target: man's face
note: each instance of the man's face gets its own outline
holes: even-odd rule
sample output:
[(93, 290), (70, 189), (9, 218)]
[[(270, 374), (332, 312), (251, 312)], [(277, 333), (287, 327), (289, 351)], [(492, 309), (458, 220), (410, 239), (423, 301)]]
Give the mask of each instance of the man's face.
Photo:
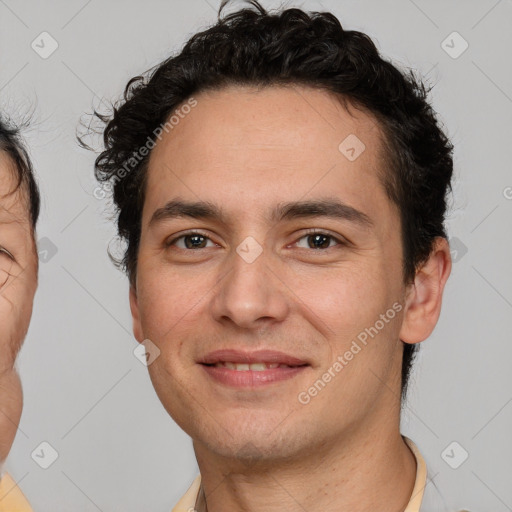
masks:
[(10, 159), (4, 154), (0, 152), (0, 364), (0, 464), (4, 461), (10, 449), (20, 419), (22, 406), (22, 392), (19, 377), (14, 367), (16, 355), (27, 332), (32, 311), (33, 300), (37, 286), (37, 254), (32, 234), (27, 200), (25, 190), (21, 186), (16, 192), (9, 194), (15, 189), (16, 181)]
[[(399, 340), (404, 294), (399, 212), (387, 197), (377, 174), (381, 171), (381, 132), (372, 117), (352, 108), (353, 117), (328, 93), (307, 88), (268, 88), (258, 91), (250, 88), (233, 87), (196, 96), (197, 106), (158, 142), (151, 155), (143, 214), (136, 287), (130, 298), (137, 340), (149, 339), (161, 352), (148, 369), (157, 394), (170, 415), (198, 444), (227, 457), (304, 457), (339, 442), (340, 437), (382, 426), (383, 419), (392, 422), (399, 406), (402, 348)], [(305, 215), (270, 218), (277, 206), (302, 202), (338, 201), (365, 215), (345, 209), (346, 216)], [(278, 351), (299, 360), (284, 367), (259, 372), (229, 365), (258, 350)], [(172, 217), (164, 206), (175, 199), (185, 202), (207, 202), (222, 210), (223, 218)], [(274, 363), (286, 362), (284, 355), (252, 355), (249, 360)], [(352, 343), (366, 331), (367, 345), (358, 340), (359, 352)], [(341, 370), (332, 368), (340, 355), (345, 362)], [(316, 393), (309, 389), (321, 378)], [(352, 348), (353, 358), (343, 356)]]

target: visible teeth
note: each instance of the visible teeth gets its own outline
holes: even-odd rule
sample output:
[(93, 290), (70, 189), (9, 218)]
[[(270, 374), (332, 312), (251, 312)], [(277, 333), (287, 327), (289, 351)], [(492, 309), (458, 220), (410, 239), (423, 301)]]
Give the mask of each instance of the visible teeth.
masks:
[(283, 368), (289, 368), (289, 366), (285, 364), (273, 363), (267, 363), (263, 362), (247, 364), (247, 363), (220, 362), (219, 362), (215, 363), (215, 367), (222, 367), (227, 368), (232, 370), (243, 371), (263, 371), (268, 369)]
[(267, 369), (267, 366), (263, 363), (253, 363), (249, 365), (250, 369), (250, 370), (257, 371), (262, 371)]

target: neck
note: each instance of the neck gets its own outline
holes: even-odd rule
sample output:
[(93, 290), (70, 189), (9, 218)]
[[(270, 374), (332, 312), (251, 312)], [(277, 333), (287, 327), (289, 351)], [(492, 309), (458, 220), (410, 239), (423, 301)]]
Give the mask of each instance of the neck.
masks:
[(302, 452), (296, 461), (262, 463), (246, 465), (213, 456), (204, 446), (194, 441), (194, 447), (202, 477), (202, 483), (208, 512), (234, 511), (255, 512), (269, 512), (286, 510), (292, 512), (331, 510), (357, 512), (372, 512), (377, 509), (382, 512), (397, 512), (405, 509), (411, 496), (416, 476), (416, 462), (414, 456), (399, 433), (399, 429), (385, 431), (385, 426), (381, 424), (371, 428), (360, 429), (344, 436), (342, 442), (326, 443), (306, 456)]

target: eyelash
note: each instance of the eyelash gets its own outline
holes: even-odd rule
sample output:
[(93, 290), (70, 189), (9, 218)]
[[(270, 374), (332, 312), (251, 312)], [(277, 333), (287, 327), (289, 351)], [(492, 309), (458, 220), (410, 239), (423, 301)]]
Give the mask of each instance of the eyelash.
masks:
[[(300, 237), (296, 240), (298, 241), (308, 236), (315, 235), (323, 235), (335, 241), (340, 246), (347, 246), (348, 242), (336, 237), (328, 232), (313, 228), (308, 230)], [(180, 239), (195, 235), (199, 235), (213, 242), (210, 237), (206, 234), (197, 230), (184, 233), (165, 243), (165, 247), (169, 247), (175, 244)], [(309, 249), (311, 250), (321, 252), (325, 252), (336, 247), (329, 247), (325, 249)], [(187, 249), (177, 248), (184, 251), (197, 251), (203, 248), (193, 249)]]

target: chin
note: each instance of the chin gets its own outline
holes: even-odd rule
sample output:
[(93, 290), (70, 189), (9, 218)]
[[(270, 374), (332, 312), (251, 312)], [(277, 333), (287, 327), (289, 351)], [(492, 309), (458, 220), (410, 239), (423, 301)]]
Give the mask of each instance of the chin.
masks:
[(254, 425), (250, 428), (240, 424), (233, 432), (236, 422), (229, 425), (211, 425), (208, 430), (194, 428), (189, 434), (194, 439), (194, 443), (203, 446), (210, 453), (214, 453), (220, 457), (252, 465), (258, 464), (263, 467), (269, 463), (290, 460), (300, 456), (304, 449), (300, 442), (305, 440), (299, 435), (294, 436), (292, 432), (284, 432), (276, 429), (274, 423), (271, 427), (260, 425)]

